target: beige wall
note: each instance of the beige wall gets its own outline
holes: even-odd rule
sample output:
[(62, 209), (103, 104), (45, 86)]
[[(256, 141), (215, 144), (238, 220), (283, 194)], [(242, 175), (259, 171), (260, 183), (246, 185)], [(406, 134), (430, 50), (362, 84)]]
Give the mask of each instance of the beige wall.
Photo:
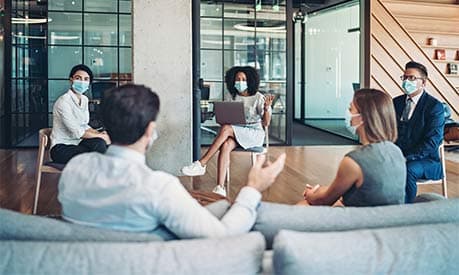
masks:
[(154, 169), (163, 170), (177, 175), (181, 167), (191, 162), (192, 158), (192, 32), (191, 0), (153, 0), (151, 1), (133, 1), (133, 75), (135, 83), (147, 85), (157, 92), (161, 101), (161, 111), (157, 121), (159, 138), (155, 143), (151, 151), (147, 153), (147, 164)]

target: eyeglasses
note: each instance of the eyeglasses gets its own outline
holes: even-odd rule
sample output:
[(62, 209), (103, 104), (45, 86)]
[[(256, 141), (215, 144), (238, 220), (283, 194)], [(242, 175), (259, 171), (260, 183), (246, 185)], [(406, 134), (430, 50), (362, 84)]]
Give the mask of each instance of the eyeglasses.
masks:
[(404, 75), (400, 76), (400, 78), (403, 82), (403, 80), (407, 80), (414, 81), (418, 79), (423, 79), (423, 77), (418, 77), (411, 75)]

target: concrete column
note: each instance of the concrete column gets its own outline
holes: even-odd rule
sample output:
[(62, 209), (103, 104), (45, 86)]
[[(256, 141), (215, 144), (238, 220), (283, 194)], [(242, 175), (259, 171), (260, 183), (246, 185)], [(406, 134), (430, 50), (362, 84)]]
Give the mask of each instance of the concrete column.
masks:
[(147, 164), (155, 170), (161, 170), (178, 175), (181, 167), (191, 162), (192, 158), (192, 31), (191, 0), (185, 0), (135, 0), (133, 4), (133, 79), (136, 84), (143, 84), (152, 88), (159, 95), (161, 104), (160, 114), (157, 121), (159, 138), (147, 154)]

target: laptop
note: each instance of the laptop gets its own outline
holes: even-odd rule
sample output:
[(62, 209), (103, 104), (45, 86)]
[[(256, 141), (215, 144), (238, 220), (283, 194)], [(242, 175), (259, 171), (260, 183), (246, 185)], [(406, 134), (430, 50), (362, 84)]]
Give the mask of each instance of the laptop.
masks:
[(244, 111), (244, 106), (242, 102), (231, 102), (224, 101), (220, 102), (214, 102), (214, 111), (217, 123), (221, 125), (228, 124), (236, 125), (239, 124), (246, 124), (245, 112)]

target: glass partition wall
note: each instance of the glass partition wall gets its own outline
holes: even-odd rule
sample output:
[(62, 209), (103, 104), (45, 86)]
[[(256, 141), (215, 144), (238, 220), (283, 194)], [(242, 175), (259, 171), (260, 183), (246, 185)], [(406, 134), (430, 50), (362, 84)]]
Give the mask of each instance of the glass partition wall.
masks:
[[(353, 136), (346, 129), (344, 122), (344, 114), (352, 99), (354, 90), (359, 87), (360, 45), (359, 1), (350, 1), (344, 4), (309, 14), (304, 26), (303, 36), (304, 42), (304, 59), (295, 63), (304, 62), (303, 67), (304, 90), (300, 92), (296, 91), (295, 102), (295, 119), (309, 126), (315, 127), (336, 134), (356, 140), (358, 136)], [(296, 74), (300, 72), (299, 65), (295, 65)], [(300, 84), (295, 87), (300, 89)]]
[(87, 94), (89, 98), (97, 99), (101, 97), (103, 90), (130, 81), (132, 77), (131, 42), (131, 0), (58, 0), (38, 1), (12, 0), (11, 5), (11, 26), (11, 71), (4, 74), (11, 79), (11, 91), (7, 96), (11, 106), (11, 110), (7, 116), (10, 122), (8, 140), (11, 147), (37, 146), (38, 142), (37, 134), (39, 129), (52, 126), (52, 108), (57, 98), (68, 90), (69, 86), (68, 74), (73, 65), (83, 63), (89, 66), (94, 73), (94, 82), (91, 89)]
[(201, 140), (203, 145), (211, 144), (219, 127), (212, 113), (212, 101), (220, 101), (226, 98), (225, 94), (228, 93), (224, 81), (224, 73), (233, 66), (254, 66), (260, 74), (260, 92), (275, 95), (272, 119), (270, 129), (270, 143), (276, 143), (281, 144), (285, 143), (286, 121), (286, 17), (284, 1), (274, 1), (267, 4), (263, 1), (260, 7), (256, 8), (254, 2), (250, 4), (238, 4), (233, 1), (201, 1), (200, 18), (200, 54), (201, 58), (200, 73), (205, 91), (202, 95), (201, 106)]

